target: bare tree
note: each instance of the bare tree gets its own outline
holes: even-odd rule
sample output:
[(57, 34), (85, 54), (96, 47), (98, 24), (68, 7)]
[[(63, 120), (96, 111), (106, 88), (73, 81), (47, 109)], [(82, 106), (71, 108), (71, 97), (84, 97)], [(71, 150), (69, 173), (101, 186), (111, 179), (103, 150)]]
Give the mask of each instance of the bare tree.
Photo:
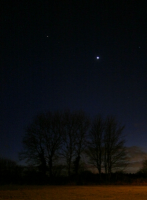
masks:
[(126, 163), (126, 151), (124, 144), (125, 144), (125, 140), (123, 138), (122, 132), (124, 128), (124, 126), (120, 126), (117, 122), (115, 118), (116, 117), (107, 117), (105, 124), (104, 143), (104, 161), (105, 173), (111, 175), (113, 169), (125, 167)]
[(76, 111), (72, 112), (69, 110), (65, 110), (63, 116), (64, 126), (64, 130), (62, 136), (63, 140), (62, 151), (62, 156), (65, 158), (67, 167), (68, 175), (69, 177), (73, 168), (75, 170), (73, 171), (77, 174), (78, 174), (80, 163), (81, 155), (85, 146), (85, 139), (89, 125), (89, 120), (84, 111)]
[(96, 116), (91, 124), (91, 128), (89, 134), (89, 139), (87, 143), (87, 148), (86, 152), (87, 154), (90, 159), (90, 163), (94, 165), (98, 170), (101, 178), (101, 172), (104, 167), (104, 169), (106, 174), (111, 175), (112, 171), (112, 169), (119, 169), (126, 166), (127, 161), (126, 158), (127, 158), (126, 153), (126, 149), (124, 145), (125, 141), (123, 138), (122, 132), (124, 128), (125, 127), (119, 125), (114, 117), (107, 117), (104, 121), (101, 116)]
[(56, 159), (58, 154), (58, 150), (60, 149), (61, 141), (62, 128), (62, 124), (61, 119), (62, 121), (61, 113), (57, 112), (56, 113), (46, 112), (48, 113), (43, 113), (37, 116), (36, 117), (32, 123), (27, 127), (25, 135), (23, 139), (23, 150), (20, 154), (20, 159), (25, 159), (28, 163), (32, 163), (39, 166), (40, 171), (45, 175), (47, 171), (48, 169), (49, 171), (50, 176), (52, 176), (53, 163), (55, 159)]
[(42, 115), (38, 115), (30, 125), (26, 128), (24, 137), (23, 138), (23, 149), (19, 154), (20, 159), (23, 160), (23, 159), (26, 160), (27, 163), (29, 163), (40, 166), (43, 173), (46, 173), (46, 163), (45, 154), (44, 137), (43, 132), (45, 120), (44, 122), (44, 115), (40, 114)]
[(74, 171), (77, 176), (79, 171), (80, 166), (80, 162), (82, 153), (84, 152), (86, 145), (86, 141), (87, 135), (89, 128), (90, 122), (89, 118), (84, 111), (78, 111), (76, 114), (77, 120), (77, 124), (76, 141), (75, 157), (74, 164)]
[(62, 150), (62, 155), (66, 160), (68, 175), (69, 177), (71, 173), (71, 171), (73, 159), (75, 155), (76, 143), (77, 138), (76, 137), (77, 130), (78, 128), (77, 123), (77, 119), (76, 114), (71, 113), (69, 110), (65, 111), (64, 114), (63, 118), (64, 124), (64, 132), (62, 136), (63, 141)]
[(50, 176), (54, 175), (53, 174), (53, 165), (55, 161), (59, 158), (59, 153), (62, 145), (62, 141), (63, 127), (64, 129), (63, 122), (63, 116), (62, 112), (58, 112), (60, 111), (53, 113), (50, 119), (50, 115), (46, 118), (51, 120), (50, 121), (50, 126), (49, 128), (45, 134), (45, 143), (47, 154), (48, 164)]
[(101, 175), (102, 166), (103, 162), (103, 143), (104, 127), (104, 122), (101, 116), (96, 116), (93, 121), (91, 125), (91, 128), (89, 134), (89, 138), (87, 144), (87, 150), (86, 152), (90, 159), (90, 163), (94, 165), (98, 170), (99, 174)]

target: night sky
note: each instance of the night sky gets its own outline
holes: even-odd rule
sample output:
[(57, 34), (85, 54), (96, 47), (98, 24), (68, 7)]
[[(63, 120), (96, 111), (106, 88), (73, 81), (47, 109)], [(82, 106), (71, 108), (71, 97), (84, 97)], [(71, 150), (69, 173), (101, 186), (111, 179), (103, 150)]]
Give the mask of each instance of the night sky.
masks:
[(76, 1), (58, 1), (54, 0), (28, 1), (12, 1), (8, 0), (0, 3), (0, 92), (0, 156), (4, 156), (13, 159), (18, 160), (18, 153), (22, 147), (22, 138), (24, 134), (24, 129), (32, 120), (34, 116), (40, 112), (49, 110), (50, 111), (69, 109), (74, 110), (82, 109), (91, 116), (101, 113), (104, 117), (108, 115), (114, 115), (121, 124), (125, 126), (124, 132), (127, 146), (138, 146), (147, 151), (147, 8), (146, 1), (139, 0), (135, 1), (108, 1), (104, 0)]

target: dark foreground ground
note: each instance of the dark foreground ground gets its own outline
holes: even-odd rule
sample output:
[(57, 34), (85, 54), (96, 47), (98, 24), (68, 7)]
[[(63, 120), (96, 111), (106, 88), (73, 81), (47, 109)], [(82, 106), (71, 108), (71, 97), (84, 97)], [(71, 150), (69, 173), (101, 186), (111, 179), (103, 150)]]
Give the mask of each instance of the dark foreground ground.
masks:
[(0, 189), (0, 200), (7, 199), (7, 200), (11, 199), (20, 200), (35, 200), (64, 200), (68, 199), (73, 200), (108, 200), (106, 199), (113, 200), (146, 200), (147, 198), (147, 186), (16, 186), (12, 186), (8, 185), (10, 186), (1, 186)]

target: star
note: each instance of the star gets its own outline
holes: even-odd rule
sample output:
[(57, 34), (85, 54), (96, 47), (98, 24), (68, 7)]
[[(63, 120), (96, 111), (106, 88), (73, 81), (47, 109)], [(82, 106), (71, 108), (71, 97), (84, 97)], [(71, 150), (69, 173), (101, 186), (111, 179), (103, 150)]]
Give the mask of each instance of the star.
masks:
[(99, 60), (100, 58), (101, 57), (97, 56), (96, 59)]

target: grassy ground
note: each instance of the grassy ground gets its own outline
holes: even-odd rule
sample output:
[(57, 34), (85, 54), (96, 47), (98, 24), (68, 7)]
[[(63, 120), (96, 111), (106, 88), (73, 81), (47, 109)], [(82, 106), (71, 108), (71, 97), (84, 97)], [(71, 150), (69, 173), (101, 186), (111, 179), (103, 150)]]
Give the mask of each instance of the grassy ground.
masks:
[(8, 199), (23, 200), (75, 200), (126, 200), (146, 200), (147, 198), (147, 186), (2, 186), (4, 187), (0, 187), (0, 200), (5, 199), (10, 200)]

